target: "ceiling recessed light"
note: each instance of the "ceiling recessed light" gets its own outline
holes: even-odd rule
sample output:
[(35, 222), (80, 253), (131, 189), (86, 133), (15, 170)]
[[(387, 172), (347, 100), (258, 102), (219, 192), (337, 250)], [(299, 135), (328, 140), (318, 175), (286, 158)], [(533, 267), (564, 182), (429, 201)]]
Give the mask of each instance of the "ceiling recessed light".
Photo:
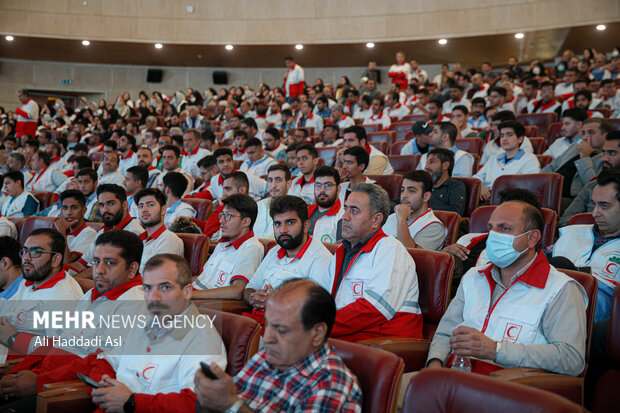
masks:
[(524, 33), (516, 33), (515, 36), (516, 39), (520, 39), (524, 38)]
[(602, 24), (598, 25), (596, 27), (597, 30), (602, 31), (606, 29), (606, 26)]
[(14, 39), (14, 37), (10, 35), (6, 35), (8, 36), (5, 36), (5, 39), (8, 41), (13, 41)]
[(228, 50), (233, 50), (234, 46), (229, 44), (225, 46), (225, 49)]
[(302, 50), (304, 46), (302, 44), (298, 44), (294, 47), (298, 50)]
[(369, 48), (374, 48), (375, 44), (371, 42), (367, 42), (369, 43), (366, 43), (366, 47)]
[(154, 46), (155, 48), (160, 49), (164, 46), (160, 43), (156, 43)]
[(439, 39), (438, 42), (440, 45), (444, 45), (447, 44), (447, 39)]
[(87, 46), (91, 45), (90, 44), (90, 41), (86, 40), (83, 40), (82, 43), (82, 45)]

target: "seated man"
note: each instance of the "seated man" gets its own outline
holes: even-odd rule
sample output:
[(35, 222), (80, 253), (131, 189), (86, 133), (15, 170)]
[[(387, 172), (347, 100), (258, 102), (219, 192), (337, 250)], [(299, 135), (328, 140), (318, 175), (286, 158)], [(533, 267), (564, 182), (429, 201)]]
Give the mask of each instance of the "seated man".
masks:
[(192, 285), (197, 289), (193, 294), (195, 299), (214, 298), (241, 299), (246, 285), (260, 264), (264, 254), (263, 244), (254, 235), (252, 230), (257, 214), (257, 206), (255, 201), (247, 195), (237, 194), (226, 197), (222, 201), (224, 207), (219, 214), (222, 238), (226, 240), (217, 244), (216, 248), (205, 264), (202, 272)]
[(432, 193), (427, 205), (434, 210), (452, 211), (457, 213), (462, 216), (465, 212), (467, 191), (464, 183), (451, 177), (454, 164), (454, 153), (448, 149), (440, 148), (431, 149), (428, 155), (426, 164), (425, 171), (432, 175), (433, 186)]
[(9, 300), (16, 293), (23, 278), (22, 275), (22, 263), (20, 253), (19, 254), (21, 247), (14, 237), (4, 235), (0, 237), (0, 263), (3, 263), (0, 266), (0, 300)]
[(186, 198), (195, 198), (213, 200), (213, 195), (210, 190), (211, 178), (218, 173), (215, 156), (211, 155), (208, 155), (198, 161), (198, 167), (202, 183), (199, 187), (192, 190), (188, 195), (184, 196)]
[[(32, 175), (26, 166), (27, 161), (23, 154), (16, 151), (11, 152), (7, 161), (7, 165), (8, 171), (21, 171), (24, 175), (24, 187), (25, 183), (31, 181)], [(5, 144), (6, 146), (6, 139)]]
[(389, 216), (382, 229), (387, 235), (391, 235), (396, 238), (407, 248), (419, 248), (433, 250), (438, 250), (446, 238), (447, 230), (441, 221), (434, 215), (433, 211), (428, 205), (432, 190), (432, 177), (427, 171), (411, 171), (404, 176), (401, 187), (400, 204), (395, 206), (394, 213)]
[(133, 166), (137, 165), (137, 158), (134, 149), (136, 146), (136, 138), (128, 132), (124, 131), (120, 133), (120, 138), (118, 143), (119, 163), (118, 171), (123, 175), (125, 175), (127, 169)]
[[(218, 380), (209, 379), (198, 369), (195, 374), (196, 394), (199, 406), (204, 406), (211, 410), (233, 412), (265, 411), (300, 412), (361, 412), (362, 396), (358, 381), (331, 347), (327, 343), (337, 313), (333, 298), (320, 286), (308, 280), (293, 280), (283, 285), (267, 300), (265, 318), (264, 350), (259, 351), (233, 379), (214, 363), (210, 366)], [(283, 377), (295, 378), (290, 380), (282, 380)], [(308, 314), (315, 315), (310, 320)], [(301, 365), (304, 373), (300, 374)]]
[(339, 196), (340, 202), (342, 206), (354, 187), (360, 183), (375, 183), (375, 181), (364, 175), (364, 170), (366, 170), (369, 162), (369, 155), (366, 150), (358, 146), (354, 146), (345, 150), (342, 159), (342, 167), (341, 169), (343, 177), (349, 180), (340, 184), (340, 191)]
[(297, 196), (303, 199), (309, 206), (315, 202), (314, 193), (314, 173), (316, 169), (319, 158), (316, 148), (310, 143), (303, 143), (305, 144), (298, 145), (296, 149), (297, 167), (299, 168), (300, 176), (293, 180), (289, 193), (291, 195)]
[[(321, 135), (321, 142), (316, 143), (315, 147), (317, 148), (321, 147), (338, 146), (342, 144), (342, 139), (339, 138), (339, 134), (340, 132), (339, 128), (335, 125), (330, 124), (325, 126)], [(286, 157), (283, 158), (286, 160)]]
[(270, 166), (267, 176), (267, 181), (269, 188), (269, 197), (261, 200), (257, 203), (258, 211), (256, 221), (253, 230), (257, 238), (270, 239), (274, 239), (274, 229), (270, 211), (271, 204), (274, 199), (281, 196), (287, 195), (292, 183), (291, 174), (287, 167), (280, 164)]
[(23, 218), (32, 215), (38, 211), (39, 207), (39, 202), (37, 198), (29, 192), (24, 190), (23, 174), (19, 171), (9, 171), (4, 176), (4, 190), (6, 191), (7, 195), (0, 209), (0, 212), (3, 217), (12, 218)]
[(390, 205), (387, 193), (378, 185), (362, 183), (355, 187), (345, 203), (342, 228), (343, 243), (337, 250), (324, 275), (327, 285), (331, 286), (331, 294), (335, 297), (337, 310), (335, 322), (331, 337), (351, 341), (357, 341), (369, 338), (391, 335), (422, 338), (422, 316), (418, 302), (418, 289), (417, 276), (413, 259), (401, 242), (385, 234), (381, 229), (387, 219)]
[(191, 128), (185, 130), (183, 134), (183, 140), (184, 152), (182, 152), (181, 169), (186, 173), (193, 177), (198, 177), (199, 173), (198, 162), (206, 156), (212, 153), (208, 150), (200, 147), (200, 134), (198, 130)]
[(540, 172), (540, 164), (535, 154), (527, 153), (520, 147), (525, 137), (525, 129), (522, 123), (517, 121), (505, 121), (500, 124), (498, 128), (500, 133), (499, 137), (503, 152), (491, 158), (474, 176), (474, 178), (480, 179), (482, 184), (480, 195), (480, 199), (484, 201), (489, 200), (493, 183), (498, 177), (503, 175), (534, 174)]
[[(211, 177), (210, 191), (214, 199), (220, 199), (223, 195), (223, 186), (225, 178), (232, 173), (236, 171), (234, 167), (233, 152), (228, 148), (218, 148), (214, 153), (219, 173)], [(260, 199), (267, 194), (267, 183), (262, 179), (252, 174), (247, 174), (247, 178), (249, 183), (249, 190), (248, 194), (255, 199)]]
[(334, 167), (324, 166), (317, 169), (314, 173), (314, 187), (316, 203), (308, 207), (308, 214), (310, 223), (308, 233), (321, 242), (335, 243), (342, 239), (342, 224), (341, 220), (344, 210), (339, 198), (339, 188), (340, 176), (338, 172)]
[(412, 127), (413, 139), (403, 146), (400, 152), (400, 155), (422, 155), (428, 152), (430, 148), (430, 135), (433, 130), (433, 125), (429, 122), (417, 121)]
[(31, 168), (34, 173), (31, 179), (25, 184), (25, 188), (29, 191), (44, 191), (55, 192), (57, 189), (67, 178), (61, 171), (50, 167), (51, 159), (49, 153), (42, 151), (38, 151), (33, 154), (30, 164), (31, 164)]
[[(434, 123), (431, 138), (430, 146), (433, 148), (442, 148), (451, 150), (455, 155), (455, 160), (453, 172), (453, 176), (458, 177), (472, 177), (474, 162), (474, 157), (470, 154), (457, 148), (455, 144), (458, 132), (456, 126), (449, 122), (445, 122)], [(428, 156), (428, 152), (420, 158), (417, 169), (424, 169)]]
[[(490, 231), (487, 241), (487, 253), (492, 264), (470, 269), (464, 276), (454, 298), (442, 318), (431, 344), (427, 363), (428, 367), (450, 366), (450, 354), (490, 361), (502, 367), (516, 367), (539, 368), (562, 374), (579, 375), (585, 367), (586, 333), (586, 313), (587, 297), (583, 288), (579, 283), (550, 266), (542, 252), (537, 249), (543, 229), (543, 218), (539, 209), (522, 201), (511, 201), (497, 206), (488, 223)], [(474, 360), (472, 371), (481, 371), (478, 360)]]
[(526, 108), (526, 113), (534, 114), (535, 113), (555, 113), (560, 116), (562, 109), (562, 105), (555, 99), (554, 84), (549, 81), (544, 81), (541, 85), (540, 99), (535, 99), (528, 104)]
[[(77, 379), (77, 373), (82, 373), (99, 382), (102, 387), (92, 390), (92, 401), (108, 411), (165, 412), (174, 411), (193, 411), (196, 403), (196, 397), (193, 391), (193, 376), (201, 361), (224, 369), (227, 363), (226, 352), (221, 338), (215, 329), (205, 328), (183, 328), (165, 320), (184, 315), (195, 323), (201, 315), (191, 301), (191, 270), (184, 258), (174, 255), (163, 254), (151, 258), (147, 263), (143, 277), (144, 296), (150, 317), (145, 328), (133, 328), (120, 348), (91, 355), (37, 376), (37, 386), (40, 391), (44, 384)], [(147, 369), (153, 370), (147, 380), (139, 375)]]
[(234, 160), (240, 160), (245, 162), (248, 158), (247, 157), (246, 150), (244, 146), (248, 138), (247, 133), (243, 130), (234, 130), (234, 148), (232, 152)]
[(230, 174), (224, 179), (223, 186), (223, 192), (222, 197), (213, 203), (213, 211), (206, 221), (202, 221), (195, 219), (191, 220), (201, 228), (202, 232), (214, 241), (220, 240), (221, 236), (220, 225), (221, 221), (219, 215), (224, 208), (222, 200), (231, 195), (236, 194), (248, 194), (248, 188), (249, 184), (247, 175), (243, 172), (239, 171), (235, 171)]
[(410, 113), (410, 111), (408, 107), (400, 103), (400, 96), (398, 92), (388, 92), (386, 96), (385, 108), (383, 110), (384, 115), (389, 116), (387, 118), (396, 117), (398, 122), (402, 119), (402, 118)]
[(485, 117), (484, 114), (486, 103), (485, 99), (482, 97), (477, 97), (472, 100), (471, 112), (467, 123), (470, 128), (474, 128), (483, 129), (488, 127), (488, 121)]
[(559, 138), (552, 143), (544, 153), (544, 155), (551, 155), (554, 159), (560, 157), (570, 146), (577, 145), (581, 142), (583, 135), (582, 131), (583, 123), (587, 118), (587, 112), (580, 108), (574, 107), (565, 111), (562, 118), (562, 128), (561, 132), (563, 137)]
[(86, 225), (84, 214), (86, 210), (86, 200), (82, 192), (78, 190), (66, 190), (60, 194), (59, 201), (61, 205), (61, 217), (54, 220), (54, 226), (66, 239), (67, 250), (64, 255), (64, 263), (70, 264), (80, 259), (88, 250), (95, 241), (97, 233), (94, 229)]
[(620, 172), (616, 170), (601, 172), (596, 181), (597, 183), (592, 193), (594, 225), (573, 225), (560, 228), (560, 236), (553, 249), (553, 257), (565, 257), (578, 269), (592, 274), (598, 281), (598, 290), (596, 306), (595, 322), (609, 318), (613, 294), (616, 287), (620, 281)]
[(389, 114), (386, 114), (383, 109), (383, 100), (379, 97), (373, 99), (371, 104), (370, 109), (365, 117), (364, 116), (363, 123), (365, 125), (376, 124), (380, 124), (382, 130), (388, 130), (391, 124), (391, 120)]
[(162, 191), (163, 193), (163, 178), (169, 173), (174, 172), (181, 173), (185, 178), (187, 182), (186, 189), (183, 195), (189, 194), (189, 192), (193, 189), (194, 183), (194, 179), (188, 174), (180, 168), (181, 156), (181, 152), (179, 148), (174, 145), (165, 145), (160, 149), (162, 164), (162, 173), (157, 176), (155, 180), (154, 187)]
[(345, 129), (343, 133), (343, 137), (344, 147), (338, 151), (336, 159), (336, 167), (342, 167), (344, 151), (349, 148), (356, 146), (361, 147), (366, 150), (369, 155), (369, 161), (368, 166), (364, 172), (366, 175), (386, 175), (393, 174), (394, 171), (386, 155), (371, 145), (367, 144), (367, 137), (365, 129), (360, 126), (352, 126)]
[(114, 184), (125, 188), (125, 178), (119, 170), (119, 157), (118, 152), (112, 151), (107, 153), (106, 153), (101, 164), (102, 172), (98, 179), (98, 185), (109, 184)]
[(91, 222), (99, 222), (101, 218), (99, 210), (97, 198), (98, 176), (96, 171), (91, 168), (85, 168), (78, 171), (77, 176), (77, 185), (79, 190), (84, 194), (86, 201), (86, 205), (85, 220)]
[(257, 138), (251, 138), (245, 143), (245, 147), (248, 159), (241, 166), (239, 170), (250, 173), (258, 177), (260, 177), (267, 174), (269, 167), (279, 163), (275, 159), (269, 156), (264, 152), (261, 141)]
[(286, 156), (287, 166), (291, 172), (292, 176), (296, 176), (300, 173), (299, 169), (297, 165), (297, 154), (296, 156), (297, 148), (297, 144), (293, 143), (288, 145), (286, 149)]
[(143, 146), (144, 147), (140, 147), (136, 153), (137, 159), (137, 165), (147, 168), (148, 172), (148, 179), (146, 187), (154, 187), (156, 179), (159, 174), (162, 172), (153, 165), (155, 162), (155, 158), (151, 149)]
[(186, 191), (187, 180), (185, 178), (182, 173), (174, 172), (169, 172), (164, 176), (162, 184), (164, 189), (161, 192), (165, 193), (166, 203), (166, 208), (164, 216), (164, 225), (168, 227), (172, 225), (178, 218), (182, 217), (195, 218), (196, 212), (190, 204), (183, 202), (181, 198)]
[[(294, 278), (309, 279), (320, 284), (325, 281), (318, 276), (322, 273), (316, 269), (326, 268), (333, 256), (327, 249), (316, 237), (309, 236), (308, 231), (310, 224), (308, 217), (308, 207), (300, 198), (286, 195), (277, 198), (273, 201), (269, 212), (272, 217), (275, 238), (280, 248), (272, 248), (267, 254), (247, 285), (243, 293), (243, 298), (246, 303), (253, 307), (252, 316), (264, 325), (263, 315), (266, 301), (275, 289), (279, 288), (282, 283)], [(332, 286), (326, 285), (321, 285), (327, 289)]]
[[(493, 115), (490, 122), (488, 131), (481, 133), (481, 136), (486, 143), (483, 150), (482, 156), (480, 161), (480, 165), (485, 165), (488, 161), (490, 159), (505, 152), (501, 147), (500, 133), (498, 128), (500, 124), (506, 121), (515, 121), (516, 119), (514, 113), (507, 111), (502, 111)], [(533, 147), (529, 138), (525, 137), (519, 148), (528, 153), (533, 153), (534, 151)]]
[(135, 196), (135, 203), (137, 206), (140, 224), (147, 230), (139, 235), (144, 244), (144, 248), (140, 265), (140, 273), (143, 273), (147, 261), (152, 257), (158, 254), (175, 254), (184, 257), (184, 245), (182, 240), (174, 233), (168, 230), (163, 222), (166, 209), (166, 197), (157, 189), (153, 188), (149, 188), (138, 192)]
[(145, 189), (148, 182), (148, 172), (147, 168), (137, 165), (128, 168), (125, 174), (126, 179), (125, 181), (125, 185), (127, 192), (127, 198), (129, 211), (131, 218), (138, 218), (138, 208), (135, 199), (135, 194)]
[(263, 141), (266, 154), (277, 160), (286, 160), (286, 151), (287, 147), (281, 142), (281, 137), (280, 133), (277, 129), (272, 127), (265, 130)]

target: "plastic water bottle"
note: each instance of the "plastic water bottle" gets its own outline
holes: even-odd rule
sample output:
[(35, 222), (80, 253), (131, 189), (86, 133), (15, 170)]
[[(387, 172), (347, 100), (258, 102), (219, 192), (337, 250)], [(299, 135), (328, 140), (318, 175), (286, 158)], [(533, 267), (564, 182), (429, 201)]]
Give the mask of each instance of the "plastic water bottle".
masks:
[(453, 369), (467, 372), (471, 372), (471, 362), (469, 358), (468, 357), (455, 355), (451, 367)]

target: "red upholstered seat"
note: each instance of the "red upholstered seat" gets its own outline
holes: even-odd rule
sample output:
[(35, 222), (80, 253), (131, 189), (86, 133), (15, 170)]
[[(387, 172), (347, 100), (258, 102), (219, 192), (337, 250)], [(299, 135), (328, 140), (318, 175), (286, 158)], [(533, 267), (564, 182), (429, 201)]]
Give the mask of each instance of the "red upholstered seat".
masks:
[(404, 364), (401, 358), (390, 352), (357, 344), (330, 338), (329, 343), (343, 360), (346, 365), (358, 379), (363, 395), (362, 413), (389, 413), (395, 410), (396, 398), (403, 372)]
[(608, 329), (607, 344), (607, 353), (611, 369), (602, 376), (597, 382), (594, 396), (592, 413), (607, 413), (618, 409), (618, 403), (616, 398), (612, 396), (620, 387), (620, 289), (616, 288), (613, 297)]
[(535, 125), (526, 125), (524, 126), (525, 130), (525, 136), (529, 137), (533, 137), (538, 136), (538, 127)]
[(551, 146), (554, 142), (556, 140), (562, 136), (561, 130), (562, 126), (562, 123), (557, 122), (550, 125), (550, 126), (548, 130), (546, 139), (547, 147)]
[(568, 220), (567, 225), (585, 225), (594, 224), (595, 222), (593, 217), (591, 213), (581, 213), (575, 215)]
[(376, 141), (372, 142), (369, 142), (369, 144), (373, 146), (380, 151), (387, 155), (389, 154), (388, 149), (389, 151), (389, 147), (388, 142), (384, 141)]
[(437, 218), (443, 223), (447, 230), (447, 234), (443, 244), (442, 244), (441, 248), (454, 243), (457, 241), (458, 232), (460, 219), (460, 215), (456, 212), (435, 210), (434, 213)]
[(56, 218), (48, 217), (38, 217), (32, 216), (24, 219), (23, 223), (19, 232), (18, 240), (22, 246), (32, 231), (36, 229), (43, 228), (54, 228), (53, 224)]
[(387, 142), (389, 148), (396, 139), (396, 135), (397, 135), (395, 131), (382, 131), (380, 130), (375, 132), (367, 133), (367, 139), (368, 143), (377, 142)]
[[(16, 227), (17, 233), (19, 239), (19, 234), (21, 233), (21, 229), (26, 218), (8, 218)], [(22, 244), (20, 240), (20, 244), (24, 245)]]
[(381, 131), (382, 127), (382, 125), (380, 124), (361, 124), (361, 127), (364, 128), (367, 134), (374, 132), (376, 132)]
[(458, 149), (474, 154), (481, 156), (482, 154), (484, 143), (481, 138), (474, 137), (472, 138), (466, 138), (456, 139), (455, 144)]
[(262, 238), (258, 240), (263, 244), (264, 248), (264, 255), (265, 255), (273, 248), (278, 246), (277, 242), (274, 240), (266, 239), (262, 239)]
[(611, 119), (606, 119), (606, 121), (610, 126), (612, 130), (620, 130), (620, 118), (609, 118)]
[(40, 205), (40, 211), (50, 206), (59, 200), (59, 196), (57, 193), (46, 191), (30, 191), (39, 201)]
[(464, 183), (466, 188), (466, 204), (465, 211), (463, 215), (465, 217), (470, 217), (474, 210), (479, 207), (479, 202), (481, 186), (481, 182), (478, 178), (464, 177), (453, 177), (453, 179), (458, 180)]
[(475, 412), (480, 413), (513, 412), (544, 413), (578, 413), (583, 412), (582, 407), (554, 394), (529, 387), (507, 382), (500, 381), (478, 374), (469, 373), (448, 369), (425, 369), (412, 378), (406, 392), (402, 412), (407, 413), (424, 412), (461, 413)]
[(397, 141), (392, 144), (391, 147), (390, 154), (394, 155), (398, 155), (400, 154), (402, 149), (408, 142), (409, 141), (400, 140), (402, 141)]
[(534, 125), (538, 127), (538, 133), (542, 136), (546, 136), (550, 125), (557, 121), (557, 114), (553, 112), (552, 113), (530, 114), (522, 114), (517, 116), (517, 119), (525, 125)]
[(388, 195), (390, 199), (395, 199), (399, 198), (403, 176), (398, 174), (392, 175), (368, 175), (368, 177), (376, 182), (376, 184), (380, 186), (387, 191)]
[[(396, 174), (404, 175), (408, 172), (415, 170), (419, 162), (421, 155), (389, 155), (388, 160), (392, 166)], [(393, 144), (392, 147), (393, 149), (395, 144)]]
[(189, 204), (196, 210), (196, 214), (195, 218), (205, 222), (210, 215), (211, 215), (212, 211), (212, 201), (207, 199), (195, 198), (183, 198), (183, 202)]
[(88, 155), (93, 162), (98, 161), (96, 162), (100, 162), (102, 161), (104, 156), (104, 152), (93, 152)]
[(531, 137), (527, 138), (529, 139), (536, 155), (542, 155), (543, 153), (546, 149), (546, 139), (543, 137)]
[(536, 154), (536, 156), (540, 164), (541, 169), (548, 165), (549, 164), (553, 161), (553, 157), (549, 155), (544, 155)]
[(428, 120), (428, 115), (424, 114), (411, 114), (404, 116), (401, 120), (401, 122), (416, 122), (421, 121), (423, 122)]
[(548, 208), (556, 211), (560, 210), (561, 197), (563, 181), (564, 177), (557, 173), (539, 173), (539, 174), (505, 175), (498, 177), (494, 182), (491, 192), (490, 204), (495, 205), (499, 203), (499, 192), (505, 188), (521, 188), (529, 190), (535, 194), (541, 202), (542, 207)]
[(395, 131), (397, 132), (397, 136), (396, 140), (401, 140), (405, 139), (406, 134), (412, 130), (412, 127), (415, 122), (395, 122), (397, 123), (392, 123), (389, 128), (389, 130)]
[(200, 187), (203, 183), (203, 179), (200, 177), (194, 177), (194, 189), (196, 189)]
[(184, 247), (184, 255), (190, 266), (193, 275), (196, 276), (201, 275), (203, 267), (209, 256), (209, 238), (202, 234), (179, 233), (175, 234), (183, 241)]

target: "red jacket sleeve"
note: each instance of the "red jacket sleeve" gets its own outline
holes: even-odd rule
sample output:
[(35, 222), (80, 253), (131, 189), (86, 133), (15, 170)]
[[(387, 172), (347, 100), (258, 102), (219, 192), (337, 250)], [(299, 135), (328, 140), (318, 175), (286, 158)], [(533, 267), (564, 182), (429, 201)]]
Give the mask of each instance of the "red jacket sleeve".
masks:
[(42, 373), (37, 376), (37, 388), (40, 393), (43, 389), (43, 385), (62, 381), (77, 380), (77, 374), (78, 372), (89, 376), (98, 381), (100, 380), (103, 374), (107, 374), (115, 378), (115, 372), (111, 365), (105, 360), (101, 359), (97, 359), (97, 354), (91, 354), (84, 358), (80, 358), (75, 360), (71, 363), (46, 372)]
[(135, 413), (168, 412), (174, 411), (183, 412), (188, 411), (186, 412), (194, 411), (196, 404), (196, 396), (192, 390), (185, 388), (187, 389), (182, 389), (180, 393), (171, 393), (165, 394), (159, 393), (154, 395), (140, 394), (138, 393), (134, 395), (134, 399), (136, 408)]
[(199, 192), (192, 195), (187, 196), (191, 198), (195, 198), (204, 199), (213, 200), (213, 197), (210, 191), (208, 189)]
[(401, 71), (402, 72), (388, 72), (388, 76), (394, 78), (406, 78), (406, 74), (405, 73)]
[(219, 216), (218, 214), (214, 212), (207, 219), (203, 228), (203, 234), (207, 235), (210, 239), (220, 228)]
[(30, 119), (30, 115), (26, 112), (20, 108), (17, 108), (15, 112), (19, 115), (28, 119)]
[(365, 299), (361, 298), (354, 302), (338, 310), (337, 310), (335, 322), (330, 337), (336, 338), (353, 334), (361, 331), (371, 326), (384, 323), (388, 321), (372, 304)]

